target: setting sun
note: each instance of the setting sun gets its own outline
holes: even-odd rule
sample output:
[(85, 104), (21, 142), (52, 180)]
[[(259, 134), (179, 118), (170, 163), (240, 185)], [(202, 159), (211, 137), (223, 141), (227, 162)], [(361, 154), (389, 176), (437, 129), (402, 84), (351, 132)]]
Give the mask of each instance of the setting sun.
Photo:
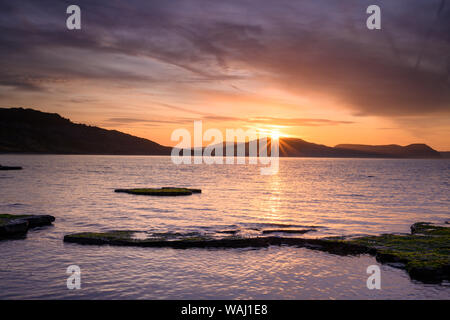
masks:
[(277, 131), (272, 131), (270, 134), (271, 138), (275, 140), (278, 140), (280, 137), (280, 133)]

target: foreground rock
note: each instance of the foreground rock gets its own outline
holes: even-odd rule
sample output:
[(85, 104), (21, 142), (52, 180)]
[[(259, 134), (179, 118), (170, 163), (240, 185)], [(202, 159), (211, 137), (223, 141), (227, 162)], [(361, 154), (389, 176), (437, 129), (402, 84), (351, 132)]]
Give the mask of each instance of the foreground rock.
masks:
[[(348, 255), (369, 254), (374, 255), (379, 263), (395, 263), (395, 266), (406, 269), (411, 278), (428, 283), (438, 283), (444, 280), (450, 280), (450, 228), (446, 227), (435, 226), (428, 223), (421, 222), (411, 226), (411, 234), (400, 235), (392, 234), (344, 239), (346, 238), (329, 238), (317, 239), (265, 236), (249, 237), (237, 237), (233, 235), (217, 239), (200, 233), (148, 233), (140, 231), (113, 231), (101, 233), (83, 233), (71, 234), (64, 237), (64, 242), (92, 245), (103, 245), (153, 247), (167, 247), (180, 249), (195, 248), (226, 248), (267, 247), (271, 245), (284, 245), (309, 248), (314, 250), (318, 250), (340, 255)], [(274, 230), (274, 232), (286, 232), (286, 230)]]
[(426, 282), (440, 282), (444, 280), (450, 280), (450, 227), (436, 226), (429, 223), (421, 222), (411, 225), (411, 235), (404, 235), (386, 234), (378, 236), (362, 237), (346, 241), (372, 249), (378, 261), (382, 263), (400, 263), (407, 271), (412, 278)]
[(267, 247), (271, 245), (284, 245), (304, 247), (341, 254), (352, 254), (367, 253), (367, 248), (359, 245), (347, 243), (338, 243), (331, 241), (319, 239), (292, 238), (280, 237), (262, 237), (244, 238), (232, 236), (216, 239), (196, 233), (179, 234), (175, 233), (153, 234), (149, 237), (143, 238), (138, 235), (141, 231), (134, 231), (130, 230), (120, 231), (116, 230), (102, 233), (89, 233), (89, 232), (66, 235), (63, 241), (74, 243), (89, 245), (105, 245), (126, 246), (149, 247), (166, 247), (182, 249), (195, 248), (228, 248)]
[(200, 189), (181, 188), (171, 187), (165, 187), (161, 188), (147, 188), (125, 189), (116, 189), (115, 192), (121, 193), (125, 193), (137, 195), (163, 196), (176, 196), (191, 195), (194, 193), (201, 193)]
[(25, 235), (29, 229), (42, 226), (51, 225), (55, 218), (49, 215), (20, 215), (0, 214), (0, 239), (5, 239), (19, 237)]
[(0, 171), (13, 170), (22, 170), (23, 168), (19, 166), (4, 166), (0, 165)]

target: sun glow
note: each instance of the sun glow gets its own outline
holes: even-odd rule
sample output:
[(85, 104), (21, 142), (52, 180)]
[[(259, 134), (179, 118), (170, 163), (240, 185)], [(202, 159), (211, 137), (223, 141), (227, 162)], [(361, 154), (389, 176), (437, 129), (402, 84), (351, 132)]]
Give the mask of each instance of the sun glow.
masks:
[(270, 134), (271, 138), (274, 140), (278, 140), (280, 137), (280, 133), (277, 131), (272, 131)]
[(289, 137), (289, 135), (284, 133), (280, 132), (279, 128), (273, 128), (275, 126), (272, 126), (272, 128), (256, 127), (253, 127), (256, 131), (261, 139), (261, 137), (266, 137), (274, 140), (278, 140), (281, 138), (285, 137)]

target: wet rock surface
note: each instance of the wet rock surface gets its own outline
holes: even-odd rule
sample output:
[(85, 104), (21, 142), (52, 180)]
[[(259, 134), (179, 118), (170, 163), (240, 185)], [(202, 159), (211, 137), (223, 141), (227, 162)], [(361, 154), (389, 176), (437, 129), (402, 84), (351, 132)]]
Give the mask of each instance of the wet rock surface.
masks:
[(30, 228), (40, 227), (42, 226), (51, 225), (55, 218), (49, 215), (20, 215), (0, 214), (0, 239), (6, 239), (19, 237), (19, 238), (24, 236)]

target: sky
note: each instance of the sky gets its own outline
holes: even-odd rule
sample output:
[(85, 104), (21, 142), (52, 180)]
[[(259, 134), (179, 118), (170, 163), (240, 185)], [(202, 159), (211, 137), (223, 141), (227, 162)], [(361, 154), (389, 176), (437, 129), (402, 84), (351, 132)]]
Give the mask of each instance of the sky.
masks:
[[(179, 128), (193, 129), (193, 120), (202, 120), (204, 129), (213, 128), (224, 129), (251, 128), (265, 132), (276, 130), (281, 134), (331, 146), (341, 143), (394, 144), (426, 143), (439, 151), (450, 150), (450, 0), (398, 0), (394, 1), (356, 0), (276, 0), (140, 0), (116, 1), (0, 0), (0, 107), (22, 107), (57, 113), (73, 121), (117, 130), (153, 140), (164, 145), (175, 145), (170, 133)], [(66, 7), (76, 3), (81, 9), (81, 30), (68, 30), (66, 26)], [(370, 30), (366, 27), (367, 7), (373, 3), (381, 7), (381, 30)]]

